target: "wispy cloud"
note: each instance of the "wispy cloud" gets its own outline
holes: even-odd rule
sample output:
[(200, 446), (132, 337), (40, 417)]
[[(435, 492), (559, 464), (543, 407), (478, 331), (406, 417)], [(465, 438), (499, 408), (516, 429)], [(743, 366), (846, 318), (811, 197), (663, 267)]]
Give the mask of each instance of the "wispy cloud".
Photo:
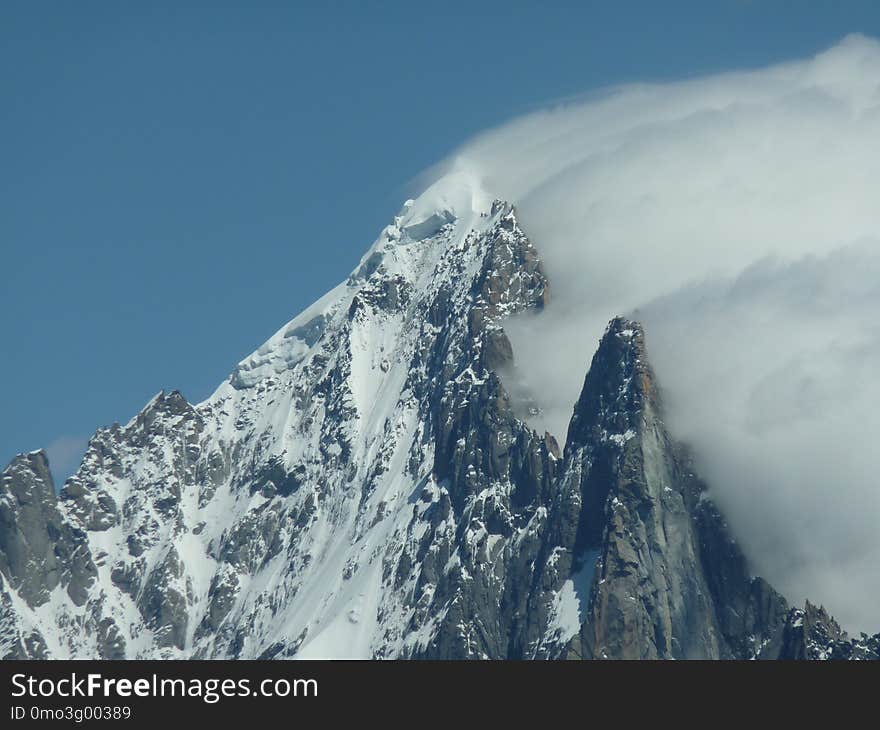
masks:
[(60, 436), (52, 441), (45, 449), (49, 460), (51, 471), (58, 487), (76, 471), (85, 452), (89, 438), (73, 436)]
[(793, 600), (808, 595), (824, 602), (849, 624), (877, 630), (879, 531), (868, 528), (880, 521), (874, 445), (880, 436), (879, 392), (872, 380), (880, 361), (880, 299), (874, 282), (880, 281), (880, 43), (853, 35), (815, 58), (763, 69), (658, 85), (631, 85), (517, 119), (466, 144), (439, 169), (479, 176), (489, 191), (517, 202), (521, 221), (546, 261), (553, 303), (537, 319), (521, 318), (507, 323), (520, 370), (529, 387), (543, 402), (544, 416), (535, 422), (562, 436), (598, 338), (610, 316), (634, 312), (648, 321), (648, 343), (661, 381), (668, 384), (671, 428), (696, 446), (700, 460), (757, 570), (785, 588)]

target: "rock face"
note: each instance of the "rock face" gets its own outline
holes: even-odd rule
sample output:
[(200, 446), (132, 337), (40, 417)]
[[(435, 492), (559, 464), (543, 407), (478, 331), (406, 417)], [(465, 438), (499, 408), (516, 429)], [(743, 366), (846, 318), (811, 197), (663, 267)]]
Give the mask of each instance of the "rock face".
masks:
[(38, 451), (16, 457), (0, 476), (0, 619), (0, 654), (5, 658), (50, 657), (45, 639), (39, 630), (27, 621), (20, 622), (20, 614), (41, 609), (45, 610), (60, 599), (77, 607), (82, 607), (86, 601), (88, 588), (94, 580), (97, 570), (91, 558), (86, 532), (59, 510), (53, 481), (45, 453)]
[(761, 579), (749, 577), (743, 556), (727, 534), (723, 519), (705, 495), (705, 486), (694, 473), (685, 449), (672, 441), (664, 426), (658, 387), (648, 363), (640, 324), (617, 318), (609, 326), (593, 360), (571, 422), (560, 481), (560, 509), (552, 516), (557, 543), (550, 572), (574, 575), (588, 593), (582, 624), (561, 655), (585, 658), (643, 659), (674, 658), (752, 658), (780, 630), (787, 611), (786, 602)]
[(281, 329), (204, 402), (193, 406), (178, 392), (160, 393), (130, 422), (97, 431), (81, 465), (57, 496), (42, 452), (17, 457), (3, 473), (0, 495), (0, 654), (8, 657), (199, 658), (399, 657), (416, 658), (876, 658), (880, 637), (849, 640), (821, 608), (792, 609), (766, 582), (752, 575), (682, 446), (673, 442), (663, 425), (661, 400), (638, 323), (616, 318), (599, 345), (574, 412), (563, 453), (551, 435), (537, 433), (519, 417), (499, 374), (516, 368), (502, 322), (508, 315), (544, 307), (549, 287), (538, 257), (510, 205), (470, 190), (464, 201), (409, 202), (345, 282)]

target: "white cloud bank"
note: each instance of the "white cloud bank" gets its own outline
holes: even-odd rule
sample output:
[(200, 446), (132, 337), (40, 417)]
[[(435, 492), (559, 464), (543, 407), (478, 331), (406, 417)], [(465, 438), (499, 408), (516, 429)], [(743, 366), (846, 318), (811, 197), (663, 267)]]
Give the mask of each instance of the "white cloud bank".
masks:
[(828, 606), (849, 628), (880, 630), (880, 382), (880, 42), (854, 35), (814, 58), (759, 70), (658, 85), (631, 85), (519, 119), (470, 141), (443, 168), (481, 179), (486, 189), (517, 204), (521, 221), (544, 257), (551, 283), (552, 303), (541, 316), (510, 321), (508, 328), (519, 365), (545, 408), (542, 425), (562, 437), (596, 343), (610, 317), (633, 312), (645, 322), (652, 362), (667, 393), (670, 427), (696, 448), (701, 467), (755, 568), (798, 602), (807, 596)]

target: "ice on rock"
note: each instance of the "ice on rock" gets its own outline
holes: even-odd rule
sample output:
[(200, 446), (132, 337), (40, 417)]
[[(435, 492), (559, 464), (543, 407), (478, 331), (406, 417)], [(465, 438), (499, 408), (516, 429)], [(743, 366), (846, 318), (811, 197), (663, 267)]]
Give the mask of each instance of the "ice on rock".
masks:
[(402, 229), (408, 238), (414, 241), (419, 241), (437, 234), (446, 225), (452, 223), (455, 219), (454, 214), (448, 210), (438, 211), (433, 213), (423, 220), (411, 223)]

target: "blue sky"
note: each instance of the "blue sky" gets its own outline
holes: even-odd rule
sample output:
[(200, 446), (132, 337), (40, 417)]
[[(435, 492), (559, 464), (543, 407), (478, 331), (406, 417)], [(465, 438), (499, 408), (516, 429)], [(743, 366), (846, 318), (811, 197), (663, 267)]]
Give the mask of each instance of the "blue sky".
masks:
[(470, 135), (549, 101), (623, 81), (677, 78), (810, 55), (854, 31), (880, 36), (880, 9), (872, 2), (560, 2), (507, 2), (136, 3), (4, 2), (0, 8), (0, 271), (0, 462), (19, 452), (48, 446), (57, 477), (72, 471), (88, 437), (99, 425), (128, 421), (159, 388), (179, 388), (192, 402), (205, 398), (236, 364), (290, 317), (343, 278), (411, 191), (412, 179)]

